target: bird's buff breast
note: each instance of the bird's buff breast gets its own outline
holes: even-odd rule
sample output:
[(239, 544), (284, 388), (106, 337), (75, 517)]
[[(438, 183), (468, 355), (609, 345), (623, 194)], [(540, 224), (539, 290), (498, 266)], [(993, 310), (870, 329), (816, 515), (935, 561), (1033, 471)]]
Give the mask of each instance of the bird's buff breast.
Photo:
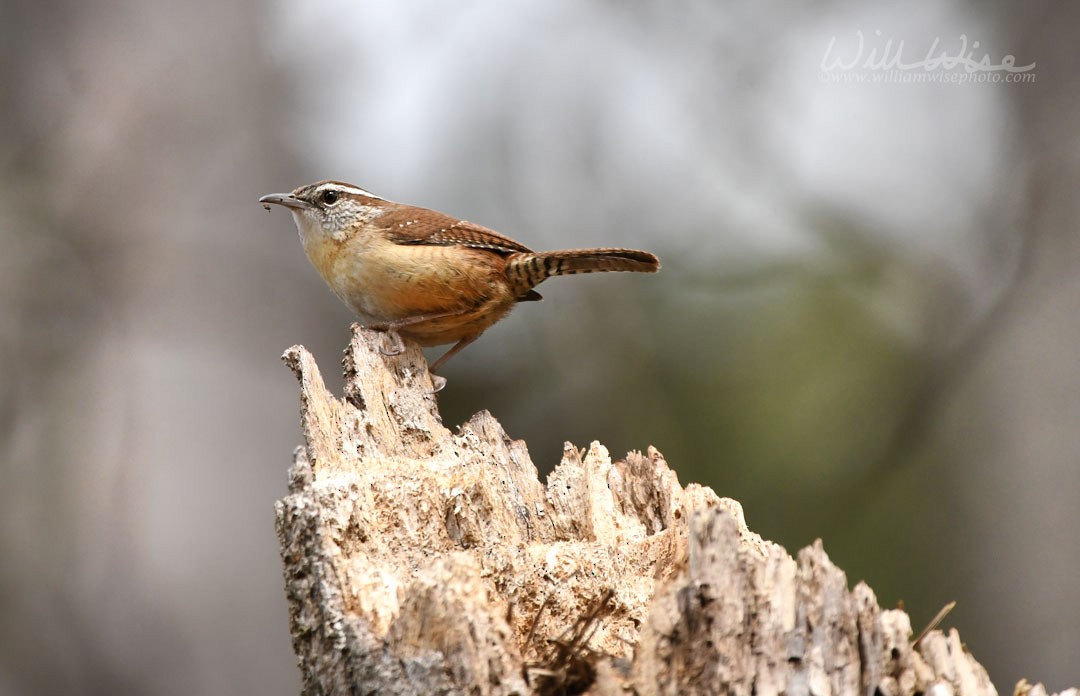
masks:
[(383, 239), (362, 239), (355, 237), (343, 240), (323, 236), (304, 240), (304, 248), (310, 260), (336, 295), (366, 324), (386, 323), (423, 315), (452, 311), (453, 316), (432, 319), (402, 328), (399, 333), (424, 345), (435, 345), (457, 341), (466, 336), (478, 334), (506, 315), (514, 303), (497, 257), (486, 252), (459, 247), (422, 245), (402, 245)]

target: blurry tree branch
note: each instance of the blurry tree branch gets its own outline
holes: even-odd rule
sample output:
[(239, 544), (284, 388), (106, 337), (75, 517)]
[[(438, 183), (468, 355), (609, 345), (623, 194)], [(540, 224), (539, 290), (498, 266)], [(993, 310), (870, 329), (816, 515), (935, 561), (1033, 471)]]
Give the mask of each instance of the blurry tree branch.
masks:
[(1027, 231), (1019, 236), (1016, 260), (1010, 277), (992, 304), (954, 340), (948, 342), (946, 347), (929, 358), (926, 369), (919, 379), (913, 395), (907, 402), (889, 439), (881, 449), (881, 458), (869, 466), (863, 485), (874, 489), (883, 485), (882, 479), (900, 470), (904, 462), (911, 461), (913, 449), (925, 443), (928, 428), (940, 415), (940, 410), (947, 400), (964, 382), (981, 357), (1001, 331), (1016, 303), (1019, 292), (1031, 271), (1036, 235), (1034, 231)]
[(830, 562), (819, 541), (794, 557), (746, 528), (740, 504), (693, 483), (684, 488), (655, 448), (614, 462), (597, 442), (584, 452), (567, 444), (561, 462), (543, 485), (522, 441), (512, 441), (489, 413), (480, 412), (453, 434), (442, 425), (421, 351), (413, 345), (401, 356), (386, 357), (379, 351), (382, 335), (357, 328), (344, 359), (346, 387), (341, 401), (328, 393), (312, 356), (300, 346), (283, 356), (300, 381), (305, 446), (296, 450), (287, 496), (275, 505), (294, 645), (307, 693), (639, 693), (995, 694), (985, 671), (965, 649), (956, 631), (931, 631), (915, 645), (909, 617), (901, 610), (882, 610), (865, 583), (849, 591), (845, 574)]

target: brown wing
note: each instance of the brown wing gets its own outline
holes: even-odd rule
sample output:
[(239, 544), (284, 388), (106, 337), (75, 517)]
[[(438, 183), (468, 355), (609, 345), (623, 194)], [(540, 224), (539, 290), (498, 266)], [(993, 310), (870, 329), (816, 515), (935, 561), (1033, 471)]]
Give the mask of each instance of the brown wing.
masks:
[(391, 240), (399, 244), (410, 245), (462, 246), (488, 250), (501, 255), (513, 253), (531, 253), (530, 249), (521, 244), (490, 229), (431, 210), (404, 206), (400, 209), (389, 211), (378, 219), (387, 231)]

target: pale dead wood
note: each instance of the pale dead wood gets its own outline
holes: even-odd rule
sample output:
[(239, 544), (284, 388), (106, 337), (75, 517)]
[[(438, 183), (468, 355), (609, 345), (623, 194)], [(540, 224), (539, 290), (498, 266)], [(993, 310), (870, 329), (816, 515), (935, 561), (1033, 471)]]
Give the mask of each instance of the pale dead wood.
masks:
[(341, 401), (327, 392), (312, 355), (298, 346), (283, 356), (300, 380), (305, 446), (296, 450), (287, 496), (275, 504), (293, 638), (307, 694), (560, 693), (635, 694), (996, 694), (985, 671), (963, 647), (956, 631), (930, 631), (913, 649), (910, 619), (900, 610), (882, 610), (865, 583), (849, 590), (845, 574), (831, 563), (819, 542), (793, 557), (747, 529), (740, 504), (693, 483), (684, 488), (655, 448), (614, 462), (598, 442), (585, 451), (567, 444), (560, 464), (542, 485), (523, 442), (511, 440), (492, 416), (482, 411), (453, 433), (442, 425), (423, 355), (411, 343), (404, 354), (388, 357), (379, 352), (383, 336), (357, 328), (345, 356), (346, 394)]

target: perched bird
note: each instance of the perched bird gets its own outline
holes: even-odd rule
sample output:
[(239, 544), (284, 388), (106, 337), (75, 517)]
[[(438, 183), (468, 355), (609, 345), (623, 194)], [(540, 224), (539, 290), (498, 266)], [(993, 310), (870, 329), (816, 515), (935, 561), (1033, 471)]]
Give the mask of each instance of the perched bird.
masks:
[(453, 347), (430, 367), (433, 372), (508, 313), (516, 303), (542, 299), (534, 288), (549, 277), (603, 271), (657, 272), (661, 267), (657, 257), (649, 252), (617, 248), (603, 248), (536, 252), (497, 232), (436, 211), (393, 202), (352, 185), (334, 181), (322, 181), (297, 188), (292, 193), (264, 195), (259, 202), (290, 208), (307, 256), (331, 289), (369, 328), (386, 331), (395, 345), (389, 355), (402, 351), (399, 334), (424, 346), (454, 343)]

